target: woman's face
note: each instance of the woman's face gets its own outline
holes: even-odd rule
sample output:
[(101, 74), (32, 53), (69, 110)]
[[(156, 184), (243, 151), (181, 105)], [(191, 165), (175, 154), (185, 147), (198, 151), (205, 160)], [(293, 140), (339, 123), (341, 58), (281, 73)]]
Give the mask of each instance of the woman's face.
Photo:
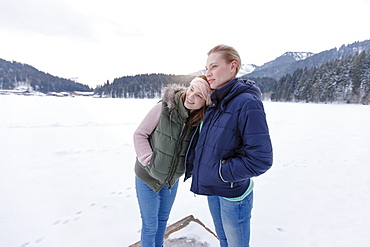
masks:
[(203, 107), (204, 106), (206, 102), (204, 97), (201, 92), (201, 90), (196, 86), (192, 85), (191, 84), (186, 93), (186, 97), (184, 102), (184, 106), (191, 111), (199, 109)]
[(206, 76), (210, 84), (211, 89), (216, 89), (221, 87), (234, 78), (235, 78), (236, 70), (236, 61), (229, 63), (221, 56), (224, 55), (220, 52), (214, 52), (209, 55), (207, 59), (206, 68)]

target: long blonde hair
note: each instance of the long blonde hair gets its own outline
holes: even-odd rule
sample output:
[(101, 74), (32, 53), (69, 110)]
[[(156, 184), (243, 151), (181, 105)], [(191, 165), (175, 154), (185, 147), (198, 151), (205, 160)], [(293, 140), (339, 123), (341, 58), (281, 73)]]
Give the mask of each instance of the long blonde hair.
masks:
[[(190, 113), (187, 121), (191, 127), (195, 127), (201, 123), (203, 121), (205, 113), (206, 108), (206, 104), (203, 104), (205, 105), (201, 108), (191, 112)], [(195, 77), (197, 77), (201, 78), (208, 82), (207, 77), (204, 75), (199, 75)], [(185, 101), (186, 97), (186, 91), (182, 96), (182, 100)]]

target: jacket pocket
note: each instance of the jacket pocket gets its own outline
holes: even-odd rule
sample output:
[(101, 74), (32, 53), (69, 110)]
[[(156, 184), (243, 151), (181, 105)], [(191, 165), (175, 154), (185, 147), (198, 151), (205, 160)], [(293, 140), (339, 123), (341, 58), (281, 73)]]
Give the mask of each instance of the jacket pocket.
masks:
[(202, 169), (199, 172), (199, 176), (200, 184), (204, 185), (206, 187), (214, 187), (212, 186), (221, 187), (226, 187), (224, 186), (228, 184), (227, 180), (225, 183), (219, 174), (220, 160), (212, 165), (201, 165)]

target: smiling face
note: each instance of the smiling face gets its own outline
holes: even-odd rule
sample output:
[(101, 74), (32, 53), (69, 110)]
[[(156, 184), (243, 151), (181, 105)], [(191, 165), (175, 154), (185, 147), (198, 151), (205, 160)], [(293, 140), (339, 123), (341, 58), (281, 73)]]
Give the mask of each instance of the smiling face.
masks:
[(186, 93), (186, 97), (184, 102), (184, 106), (191, 111), (197, 110), (205, 106), (206, 102), (205, 97), (203, 96), (201, 91), (200, 88), (194, 85), (190, 85)]
[(228, 82), (235, 78), (237, 72), (236, 71), (237, 65), (238, 65), (236, 61), (228, 62), (223, 56), (223, 52), (213, 52), (208, 55), (206, 66), (206, 75), (208, 80), (210, 84), (211, 89), (216, 89), (221, 87), (227, 83)]

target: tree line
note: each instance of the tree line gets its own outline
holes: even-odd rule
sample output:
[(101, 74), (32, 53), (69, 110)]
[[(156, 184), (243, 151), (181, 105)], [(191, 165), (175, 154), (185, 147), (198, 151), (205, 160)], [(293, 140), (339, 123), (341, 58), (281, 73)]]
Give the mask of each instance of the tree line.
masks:
[(24, 86), (29, 87), (29, 90), (33, 90), (38, 91), (43, 93), (54, 92), (61, 92), (84, 91), (92, 91), (93, 89), (86, 85), (67, 79), (56, 77), (38, 70), (35, 68), (29, 65), (16, 62), (15, 61), (11, 62), (1, 59), (0, 60), (0, 89), (6, 90), (15, 88), (20, 85)]
[[(263, 94), (264, 100), (292, 102), (337, 103), (353, 103), (370, 104), (369, 86), (370, 76), (370, 51), (368, 48), (361, 51), (358, 47), (358, 53), (342, 56), (334, 60), (323, 63), (319, 65), (299, 68), (290, 73), (286, 74), (278, 79), (267, 77), (251, 77), (253, 74), (241, 76), (242, 78), (254, 80), (260, 88)], [(126, 76), (114, 79), (112, 83), (108, 81), (104, 84), (95, 88), (94, 93), (102, 97), (123, 98), (160, 98), (164, 87), (172, 83), (188, 86), (195, 75), (142, 74), (133, 76)], [(93, 89), (85, 85), (66, 79), (53, 76), (40, 71), (29, 65), (15, 62), (10, 62), (0, 59), (0, 89), (13, 89), (18, 85), (28, 85), (34, 90), (45, 93), (52, 92), (92, 91)]]
[(123, 98), (136, 98), (140, 99), (147, 98), (161, 98), (162, 89), (166, 86), (173, 83), (180, 84), (186, 86), (190, 85), (190, 81), (196, 76), (184, 75), (177, 75), (155, 74), (139, 74), (141, 75), (129, 76), (125, 76), (120, 78), (116, 78), (111, 84), (108, 80), (103, 86), (97, 86), (94, 93), (102, 97)]
[[(355, 103), (370, 104), (369, 86), (370, 82), (370, 52), (365, 50), (358, 54), (345, 56), (323, 64), (320, 66), (314, 66), (310, 68), (301, 68), (297, 69), (291, 74), (286, 74), (278, 80), (267, 77), (251, 77), (246, 74), (241, 78), (254, 80), (260, 88), (263, 95), (263, 99), (275, 101), (294, 102), (333, 103)], [(187, 86), (195, 76), (183, 75), (147, 74), (141, 74), (143, 75), (127, 76), (115, 79), (112, 84), (108, 81), (103, 85), (96, 88), (94, 92), (102, 97), (123, 98), (161, 98), (162, 90), (166, 85), (173, 83), (181, 84)]]
[(276, 84), (271, 95), (271, 101), (299, 102), (330, 103), (356, 103), (369, 104), (370, 100), (369, 88), (370, 84), (370, 52), (365, 50), (358, 54), (346, 56), (340, 59), (325, 63), (319, 67), (312, 67), (311, 69), (303, 68), (295, 70), (292, 74), (288, 74), (279, 79)]

